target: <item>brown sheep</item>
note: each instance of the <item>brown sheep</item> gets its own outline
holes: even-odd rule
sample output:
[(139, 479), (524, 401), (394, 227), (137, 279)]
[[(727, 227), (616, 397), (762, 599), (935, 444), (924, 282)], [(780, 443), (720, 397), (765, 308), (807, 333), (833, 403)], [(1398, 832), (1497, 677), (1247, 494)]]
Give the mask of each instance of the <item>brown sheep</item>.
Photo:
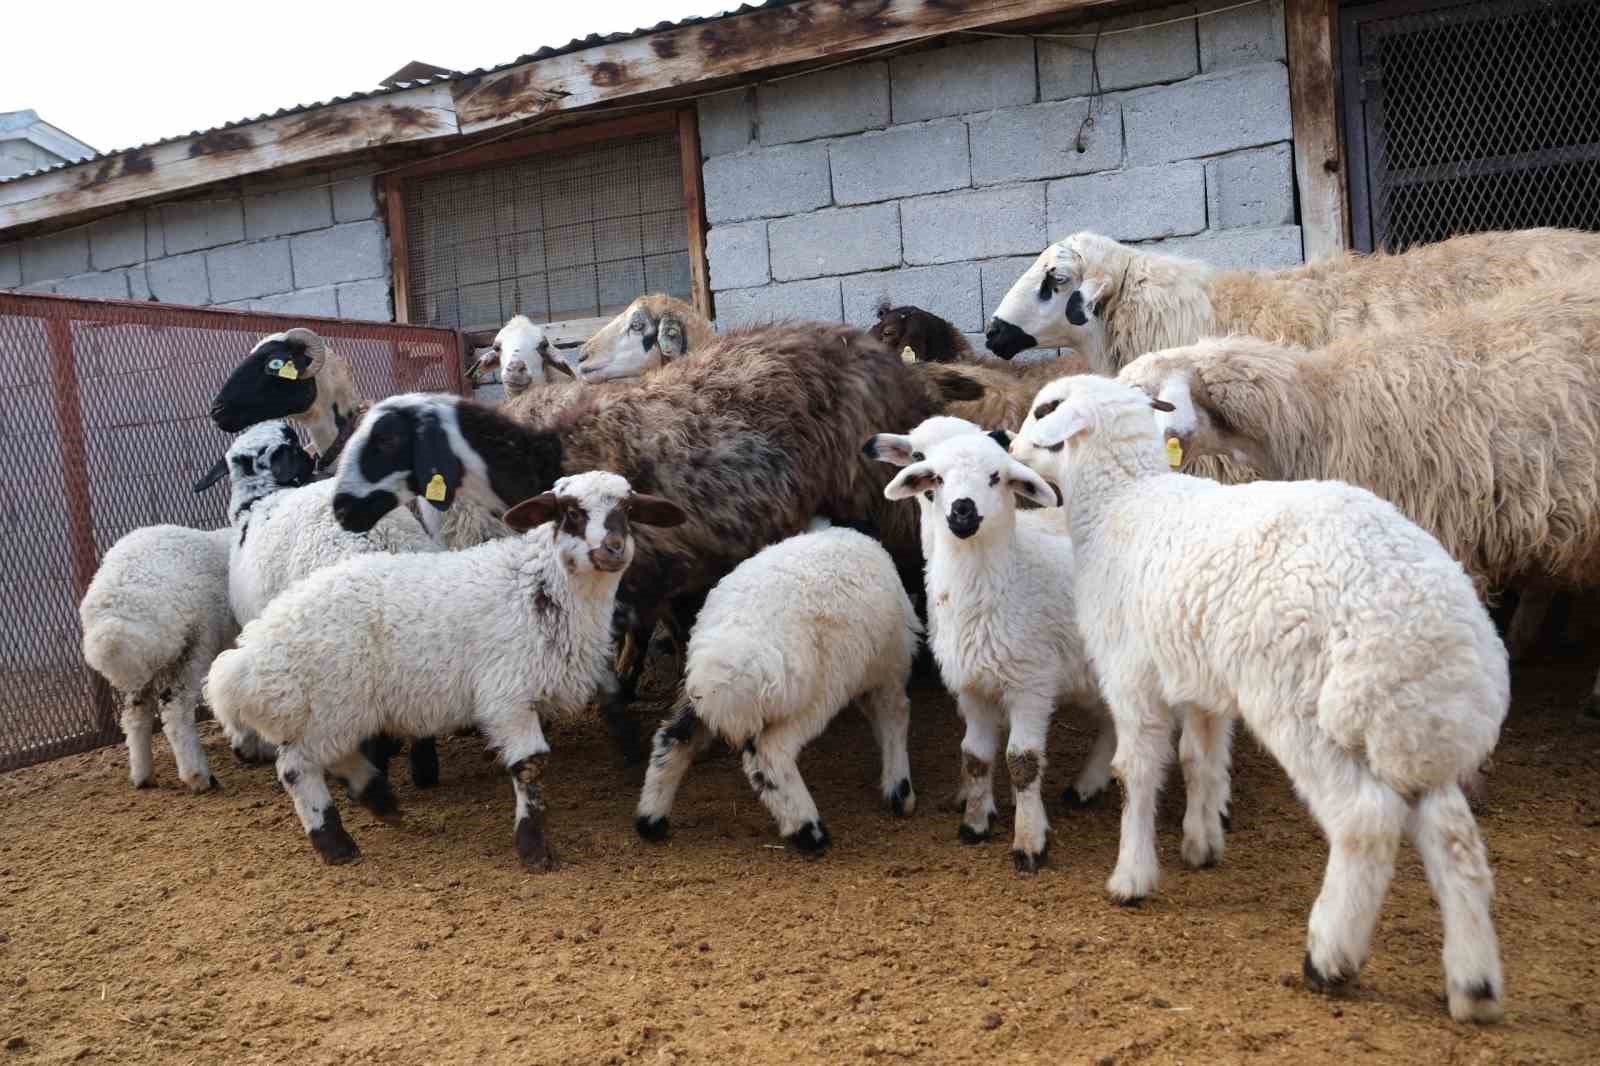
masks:
[(965, 336), (948, 321), (932, 313), (911, 305), (891, 307), (886, 300), (877, 307), (877, 321), (868, 332), (894, 351), (902, 353), (905, 348), (911, 348), (917, 362), (971, 363), (978, 359)]

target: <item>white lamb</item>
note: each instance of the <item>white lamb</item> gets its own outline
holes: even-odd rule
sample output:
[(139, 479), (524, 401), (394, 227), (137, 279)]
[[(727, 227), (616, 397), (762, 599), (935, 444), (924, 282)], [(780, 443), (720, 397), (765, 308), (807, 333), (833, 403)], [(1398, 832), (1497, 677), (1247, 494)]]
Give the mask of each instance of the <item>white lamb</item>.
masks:
[(1042, 477), (1015, 460), (990, 436), (970, 433), (953, 436), (928, 448), (923, 459), (903, 468), (883, 491), (893, 501), (932, 492), (932, 551), (927, 560), (926, 580), (931, 648), (946, 683), (955, 694), (964, 723), (960, 839), (967, 844), (989, 839), (995, 815), (992, 772), (1002, 722), (1011, 729), (1006, 756), (1016, 802), (1013, 856), (1017, 869), (1032, 872), (1044, 861), (1049, 827), (1041, 796), (1048, 726), (1057, 701), (1092, 708), (1099, 699), (1072, 602), (1072, 542), (1063, 534), (1018, 521), (1014, 494), (1048, 509), (1061, 505), (1058, 494)]
[(1445, 921), (1444, 957), (1450, 1013), (1459, 1020), (1490, 1021), (1502, 1014), (1503, 978), (1491, 915), (1492, 875), (1479, 832), (1457, 781), (1490, 754), (1508, 709), (1507, 655), (1464, 570), (1435, 539), (1382, 499), (1339, 481), (1266, 482), (1229, 486), (1170, 472), (1152, 409), (1173, 409), (1130, 384), (1076, 375), (1043, 388), (1012, 449), (1062, 486), (1069, 502), (1083, 630), (1120, 738), (1113, 766), (1125, 789), (1120, 851), (1108, 889), (1117, 902), (1138, 901), (1157, 887), (1154, 805), (1170, 754), (1170, 709), (1180, 701), (1240, 716), (1284, 767), (1331, 843), (1325, 882), (1310, 918), (1304, 973), (1312, 988), (1336, 987), (1356, 976), (1364, 962), (1403, 832), (1417, 845)]
[(543, 329), (522, 314), (510, 318), (497, 334), (490, 348), (484, 352), (469, 371), (469, 378), (495, 366), (499, 368), (501, 382), (509, 399), (520, 396), (535, 384), (541, 385), (553, 380), (553, 374), (561, 374), (572, 380), (577, 376), (550, 343)]
[(85, 660), (124, 696), (121, 722), (128, 753), (130, 778), (135, 789), (151, 785), (153, 720), (159, 703), (163, 729), (175, 758), (180, 780), (194, 793), (217, 787), (196, 730), (195, 714), (205, 676), (216, 654), (231, 643), (238, 631), (226, 596), (230, 528), (207, 532), (172, 524), (137, 529), (120, 538), (106, 554), (79, 607)]
[[(686, 518), (675, 503), (631, 491), (625, 478), (601, 470), (559, 479), (551, 490), (508, 509), (504, 520), (522, 535), (455, 552), (364, 555), (319, 571), (278, 596), (214, 664), (206, 684), (207, 701), (219, 718), (236, 729), (252, 729), (278, 745), (277, 771), (317, 852), (330, 864), (351, 861), (360, 851), (344, 829), (325, 782), (325, 770), (345, 778), (355, 799), (384, 818), (398, 813), (392, 793), (358, 749), (363, 739), (379, 733), (422, 737), (476, 724), (509, 768), (516, 796), (516, 848), (525, 865), (539, 871), (556, 864), (546, 841), (542, 781), (548, 749), (540, 717), (578, 715), (610, 672), (613, 609), (619, 579), (635, 553), (630, 523), (672, 527)], [(470, 631), (484, 637), (472, 655), (460, 654), (460, 635)]]
[(796, 535), (772, 544), (737, 566), (711, 589), (690, 634), (684, 685), (674, 715), (658, 730), (634, 824), (642, 837), (658, 841), (669, 832), (668, 817), (678, 786), (697, 755), (718, 736), (743, 752), (743, 767), (753, 789), (777, 821), (780, 833), (801, 853), (821, 854), (832, 841), (795, 763), (802, 748), (822, 733), (845, 704), (857, 699), (873, 727), (882, 755), (881, 790), (884, 802), (898, 815), (910, 815), (915, 806), (907, 748), (909, 709), (906, 687), (921, 628), (892, 559), (876, 540), (852, 529), (835, 527)]

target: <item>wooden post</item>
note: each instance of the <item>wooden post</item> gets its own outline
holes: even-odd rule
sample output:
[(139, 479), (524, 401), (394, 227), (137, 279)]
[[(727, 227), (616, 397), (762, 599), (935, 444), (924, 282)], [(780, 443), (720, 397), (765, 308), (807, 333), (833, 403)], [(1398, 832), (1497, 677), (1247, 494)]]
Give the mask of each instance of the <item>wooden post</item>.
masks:
[[(96, 572), (97, 564), (86, 447), (70, 319), (52, 316), (44, 319), (53, 367), (51, 376), (56, 426), (60, 450), (75, 601), (81, 602)], [(86, 671), (93, 695), (97, 724), (103, 730), (117, 728), (118, 716), (116, 697), (104, 679), (92, 671)]]
[(1285, 12), (1296, 182), (1299, 198), (1305, 259), (1309, 262), (1335, 255), (1350, 247), (1347, 179), (1339, 125), (1338, 86), (1333, 51), (1334, 0), (1286, 0)]
[(398, 175), (390, 174), (383, 177), (383, 195), (391, 252), (391, 270), (395, 323), (410, 324), (409, 295), (409, 246), (401, 182)]
[(678, 110), (678, 128), (683, 190), (683, 205), (687, 222), (693, 306), (709, 319), (713, 317), (713, 311), (705, 246), (706, 223), (701, 174), (701, 164), (697, 112), (692, 107)]

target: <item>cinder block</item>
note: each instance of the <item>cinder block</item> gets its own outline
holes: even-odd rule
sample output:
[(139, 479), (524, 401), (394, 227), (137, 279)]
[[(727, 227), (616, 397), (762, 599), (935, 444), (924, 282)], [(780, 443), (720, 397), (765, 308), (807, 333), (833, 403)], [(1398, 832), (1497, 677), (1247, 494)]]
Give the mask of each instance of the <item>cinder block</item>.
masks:
[(957, 329), (970, 332), (980, 330), (983, 318), (980, 293), (980, 275), (978, 263), (961, 263), (941, 266), (910, 268), (843, 278), (845, 322), (867, 329), (876, 322), (877, 308), (884, 300), (895, 306), (910, 304), (934, 313), (950, 321)]
[(1209, 222), (1212, 229), (1288, 224), (1294, 222), (1294, 195), (1291, 147), (1287, 142), (1265, 148), (1249, 150), (1208, 160), (1205, 164)]
[(893, 121), (898, 124), (945, 116), (978, 112), (1033, 103), (1038, 99), (1033, 41), (1026, 39), (999, 38), (894, 58), (891, 62)]
[(319, 229), (333, 224), (332, 202), (329, 189), (312, 187), (285, 190), (246, 198), (244, 204), (246, 238), (252, 240)]
[(899, 266), (901, 249), (899, 210), (895, 203), (835, 209), (771, 221), (769, 225), (770, 262), (773, 277), (780, 282)]
[(840, 204), (866, 203), (962, 188), (971, 185), (967, 127), (962, 121), (946, 121), (922, 125), (904, 126), (832, 142), (829, 148), (834, 198)]
[[(1036, 255), (989, 260), (981, 264), (982, 304), (984, 325), (995, 312), (1004, 296), (1028, 268), (1037, 259)], [(1052, 231), (1052, 240), (1059, 240), (1068, 234)], [(1045, 249), (1041, 245), (1040, 252)]]
[(1050, 183), (1047, 192), (1047, 232), (1062, 235), (1088, 229), (1121, 241), (1135, 241), (1195, 234), (1207, 227), (1205, 167), (1197, 160), (1072, 178)]
[(1267, 63), (1189, 79), (1181, 84), (1132, 93), (1122, 98), (1123, 120), (1129, 164), (1139, 165), (1211, 155), (1290, 139), (1292, 133), (1286, 67), (1281, 63)]
[(56, 290), (56, 282), (41, 281), (41, 282), (26, 283), (19, 287), (19, 291), (39, 293), (54, 293)]
[(839, 280), (832, 278), (820, 279), (752, 288), (727, 290), (716, 294), (717, 328), (725, 330), (731, 326), (745, 325), (785, 318), (829, 322), (843, 322)]
[(78, 228), (61, 233), (42, 236), (20, 242), (22, 280), (26, 283), (58, 279), (83, 273), (89, 269), (88, 229)]
[(1194, 15), (1194, 5), (1180, 5), (1106, 20), (1100, 24), (1105, 31), (1145, 26), (1136, 32), (1102, 35), (1091, 64), (1092, 27), (1086, 31), (1082, 23), (1063, 32), (1091, 34), (1074, 42), (1039, 42), (1039, 75), (1042, 99), (1054, 99), (1085, 96), (1093, 92), (1093, 69), (1098, 66), (1101, 90), (1109, 91), (1182, 80), (1199, 72), (1196, 26), (1191, 18), (1154, 27), (1153, 23)]
[(0, 245), (0, 289), (14, 288), (20, 285), (22, 281), (21, 258), (20, 246), (16, 243)]
[(125, 272), (120, 269), (106, 272), (90, 273), (64, 279), (58, 282), (55, 290), (58, 294), (93, 298), (120, 299), (130, 299), (128, 284)]
[(376, 220), (344, 224), (290, 238), (293, 258), (295, 287), (302, 288), (387, 276), (389, 265), (384, 228)]
[(755, 90), (751, 88), (727, 92), (701, 98), (697, 103), (700, 146), (703, 158), (743, 150), (754, 142), (756, 135), (756, 117)]
[(125, 270), (130, 292), (130, 299), (148, 302), (151, 298), (152, 294), (145, 265), (139, 264)]
[[(147, 258), (145, 211), (134, 210), (105, 219), (90, 227), (89, 234), (92, 267), (97, 271), (142, 262)], [(156, 247), (155, 254), (160, 254), (160, 248)]]
[(204, 252), (197, 252), (151, 261), (146, 269), (151, 297), (159, 302), (197, 306), (212, 304)]
[(308, 315), (340, 317), (336, 289), (330, 286), (321, 288), (287, 292), (252, 301), (251, 310), (277, 314)]
[(244, 236), (243, 211), (240, 202), (235, 199), (173, 204), (162, 207), (160, 213), (163, 232), (165, 253), (171, 255), (218, 246), (242, 240)]
[(1261, 228), (1228, 230), (1152, 243), (1146, 246), (1155, 251), (1194, 258), (1222, 267), (1240, 269), (1274, 269), (1301, 265), (1303, 261), (1302, 235), (1298, 225)]
[(339, 223), (357, 221), (373, 218), (378, 214), (377, 179), (370, 173), (361, 173), (338, 181), (331, 189), (331, 193), (334, 221)]
[(1081, 100), (1009, 110), (975, 118), (970, 122), (973, 183), (979, 186), (1095, 172), (1116, 168), (1122, 163), (1122, 123), (1119, 103), (1103, 99), (1095, 105), (1092, 124), (1085, 125), (1091, 102)]
[(393, 321), (391, 302), (390, 283), (385, 277), (351, 283), (337, 286), (339, 318), (372, 321)]
[(713, 224), (792, 215), (826, 206), (831, 202), (827, 145), (819, 143), (753, 149), (736, 154), (715, 156), (706, 161), (702, 170), (708, 220)]
[(291, 290), (294, 286), (290, 260), (289, 238), (279, 238), (273, 240), (234, 245), (206, 252), (206, 265), (212, 301), (219, 303), (233, 303)]
[(1207, 72), (1285, 59), (1286, 35), (1283, 0), (1267, 0), (1261, 3), (1201, 18), (1198, 23), (1201, 70)]
[(887, 63), (876, 62), (854, 64), (782, 81), (757, 90), (758, 137), (762, 144), (769, 145), (850, 133), (883, 127), (889, 122), (889, 81)]
[(764, 220), (740, 224), (729, 224), (715, 227), (707, 234), (707, 251), (711, 286), (714, 291), (763, 285), (770, 280), (768, 249), (767, 224)]
[(904, 261), (911, 266), (1032, 253), (1037, 254), (1045, 246), (1045, 184), (1037, 183), (977, 191), (946, 194), (900, 201)]

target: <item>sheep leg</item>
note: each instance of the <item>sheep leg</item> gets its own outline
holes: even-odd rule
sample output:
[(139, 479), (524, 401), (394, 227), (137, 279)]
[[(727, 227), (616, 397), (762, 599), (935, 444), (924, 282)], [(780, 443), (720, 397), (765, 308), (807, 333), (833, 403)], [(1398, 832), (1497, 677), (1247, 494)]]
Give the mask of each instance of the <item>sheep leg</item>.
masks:
[(958, 695), (958, 710), (967, 727), (961, 745), (962, 759), (960, 791), (956, 800), (962, 809), (963, 819), (958, 831), (958, 838), (965, 844), (975, 844), (989, 839), (997, 811), (993, 793), (993, 765), (998, 748), (998, 735), (1001, 718), (999, 708), (988, 701), (968, 693)]
[(1073, 784), (1063, 791), (1061, 798), (1062, 805), (1071, 809), (1087, 807), (1099, 797), (1111, 779), (1110, 766), (1115, 753), (1117, 740), (1114, 722), (1103, 704), (1095, 706), (1095, 713), (1100, 721), (1099, 729), (1087, 758)]
[(129, 761), (130, 780), (135, 790), (151, 786), (153, 770), (152, 739), (154, 723), (153, 694), (147, 689), (138, 693), (130, 693), (126, 695), (120, 722), (125, 738)]
[(518, 856), (525, 868), (533, 872), (546, 872), (559, 868), (558, 858), (548, 842), (546, 821), (547, 807), (544, 795), (544, 780), (550, 748), (544, 735), (537, 710), (518, 716), (501, 716), (500, 721), (514, 722), (518, 728), (508, 736), (490, 735), (491, 745), (499, 749), (509, 771), (515, 795), (514, 843)]
[(346, 864), (360, 856), (359, 848), (345, 829), (326, 782), (323, 767), (307, 758), (296, 745), (286, 745), (278, 749), (276, 763), (279, 780), (292, 799), (303, 826), (315, 850), (328, 865)]
[(908, 749), (910, 708), (908, 696), (902, 684), (892, 683), (866, 694), (860, 701), (861, 710), (871, 724), (881, 755), (880, 789), (884, 804), (898, 816), (908, 816), (915, 811), (916, 796), (911, 782)]
[(1535, 577), (1519, 590), (1518, 602), (1507, 629), (1505, 642), (1511, 662), (1524, 662), (1534, 649), (1557, 592), (1556, 584), (1545, 579)]
[(669, 815), (678, 788), (697, 756), (713, 743), (714, 736), (699, 718), (692, 704), (686, 704), (655, 733), (652, 754), (636, 811), (635, 827), (639, 835), (646, 840), (663, 840), (670, 832)]
[(1135, 690), (1122, 692), (1109, 701), (1116, 719), (1117, 747), (1111, 771), (1121, 780), (1124, 792), (1117, 863), (1106, 887), (1114, 902), (1124, 906), (1136, 905), (1155, 890), (1159, 880), (1155, 827), (1156, 802), (1172, 753), (1172, 722), (1169, 710), (1158, 702)]
[(1451, 1015), (1458, 1021), (1492, 1022), (1502, 1018), (1504, 985), (1496, 935), (1490, 912), (1494, 882), (1483, 842), (1460, 788), (1450, 785), (1424, 796), (1411, 811), (1405, 827), (1408, 836), (1420, 852), (1433, 893), (1438, 900), (1444, 923), (1443, 961), (1447, 980), (1447, 996)]
[(1187, 789), (1187, 802), (1183, 825), (1182, 859), (1192, 869), (1211, 868), (1221, 860), (1224, 850), (1224, 817), (1228, 805), (1232, 720), (1189, 704), (1184, 711), (1179, 747), (1179, 758)]
[(401, 813), (397, 799), (389, 782), (363, 754), (358, 751), (330, 765), (327, 769), (345, 781), (350, 797), (381, 820), (392, 824), (399, 821)]
[(413, 739), (409, 755), (409, 764), (412, 784), (422, 790), (438, 785), (440, 774), (440, 765), (436, 737), (428, 736)]
[(245, 728), (236, 735), (229, 735), (230, 747), (239, 762), (246, 765), (257, 765), (272, 761), (277, 757), (278, 749), (271, 742), (267, 741), (252, 729)]
[(798, 770), (796, 755), (806, 739), (780, 725), (746, 742), (742, 755), (743, 767), (751, 787), (778, 823), (779, 831), (788, 843), (805, 856), (818, 857), (827, 851), (831, 844), (831, 837)]
[(1047, 763), (1046, 740), (1054, 702), (1051, 698), (1027, 694), (1012, 698), (1007, 709), (1010, 731), (1006, 754), (1015, 805), (1012, 859), (1018, 871), (1032, 874), (1044, 863), (1048, 844), (1049, 825), (1042, 798), (1042, 780)]
[(196, 728), (195, 715), (209, 665), (201, 660), (187, 663), (184, 674), (163, 701), (161, 716), (164, 733), (173, 752), (180, 779), (192, 792), (201, 793), (219, 786), (211, 771)]

